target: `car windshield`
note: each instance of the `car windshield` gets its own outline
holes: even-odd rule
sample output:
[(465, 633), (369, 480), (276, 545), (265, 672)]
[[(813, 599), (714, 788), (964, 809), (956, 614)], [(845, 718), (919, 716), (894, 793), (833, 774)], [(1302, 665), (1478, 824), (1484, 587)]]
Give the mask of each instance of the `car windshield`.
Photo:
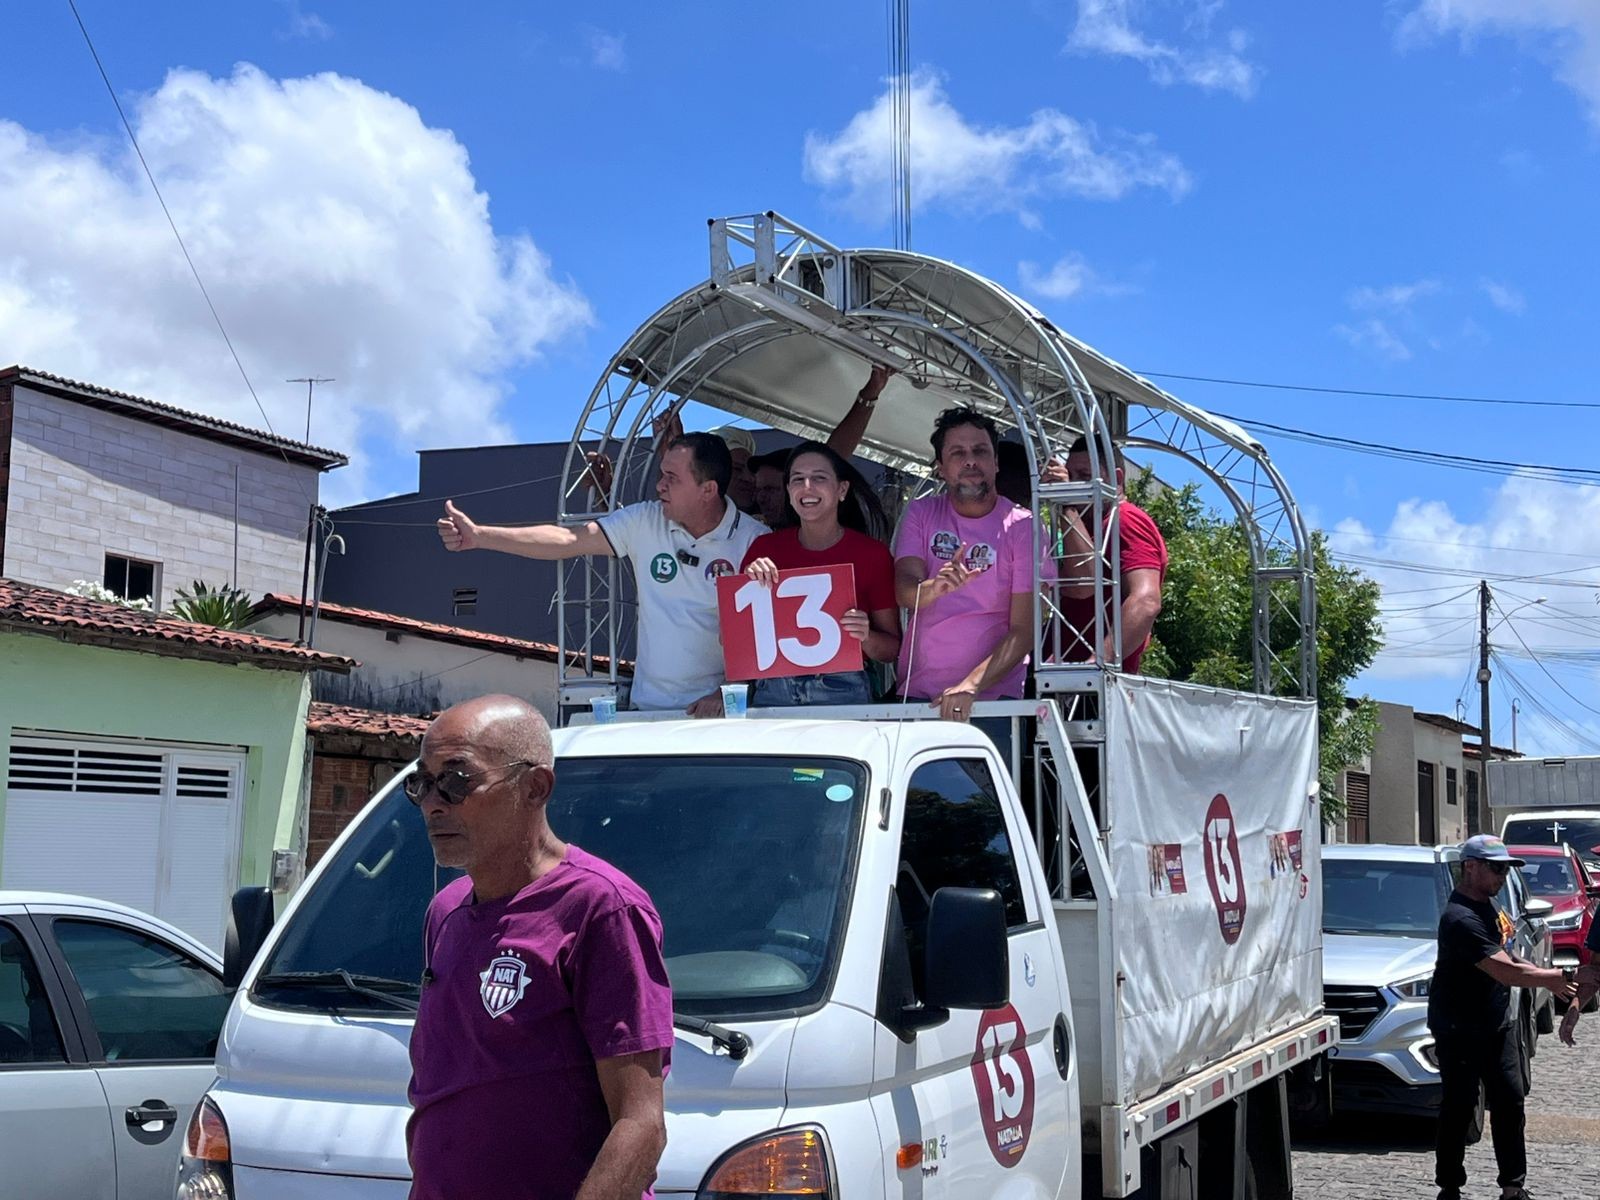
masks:
[[(557, 835), (623, 870), (649, 893), (662, 919), (667, 967), (677, 1012), (715, 1019), (789, 1012), (817, 1004), (828, 992), (842, 934), (867, 787), (865, 769), (851, 762), (815, 757), (665, 756), (560, 759), (548, 816)], [(256, 996), (278, 1006), (390, 1013), (373, 990), (418, 999), (423, 965), (422, 925), (426, 907), (436, 891), (460, 872), (436, 869), (419, 811), (395, 788), (361, 818), (361, 825), (316, 879), (257, 980)], [(357, 987), (337, 987), (342, 970)]]
[(1433, 862), (1399, 862), (1326, 857), (1323, 861), (1324, 933), (1436, 938), (1443, 904), (1448, 894), (1446, 873)]
[(1578, 891), (1578, 883), (1571, 864), (1566, 858), (1539, 857), (1528, 859), (1521, 872), (1531, 894), (1540, 897), (1562, 897), (1574, 894)]
[(1600, 818), (1580, 817), (1530, 817), (1509, 820), (1502, 833), (1502, 840), (1509, 845), (1540, 845), (1569, 843), (1582, 858), (1589, 860), (1600, 858), (1594, 848), (1600, 845)]

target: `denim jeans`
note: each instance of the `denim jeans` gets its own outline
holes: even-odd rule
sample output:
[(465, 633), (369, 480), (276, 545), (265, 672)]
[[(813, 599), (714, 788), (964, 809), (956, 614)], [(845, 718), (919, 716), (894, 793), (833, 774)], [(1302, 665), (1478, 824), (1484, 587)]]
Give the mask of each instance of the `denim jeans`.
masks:
[(752, 707), (780, 707), (826, 705), (864, 705), (872, 702), (872, 689), (869, 676), (865, 670), (834, 673), (759, 679), (752, 684), (750, 703)]

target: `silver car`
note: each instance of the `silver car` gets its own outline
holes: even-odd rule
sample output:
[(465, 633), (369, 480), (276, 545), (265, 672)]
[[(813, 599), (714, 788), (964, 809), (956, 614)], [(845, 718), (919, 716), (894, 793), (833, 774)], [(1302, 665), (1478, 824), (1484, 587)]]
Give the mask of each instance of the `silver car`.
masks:
[(209, 948), (164, 922), (111, 902), (57, 894), (0, 891), (0, 1159), (5, 1163), (0, 1194), (39, 1200), (171, 1200), (184, 1134), (195, 1106), (214, 1078), (215, 1048), (231, 997), (222, 984), (220, 959)]
[[(1325, 1003), (1341, 1021), (1340, 1045), (1331, 1053), (1334, 1109), (1429, 1115), (1437, 1111), (1440, 1088), (1433, 1039), (1427, 1028), (1428, 995), (1437, 955), (1437, 930), (1442, 909), (1461, 874), (1457, 848), (1389, 845), (1333, 845), (1323, 849)], [(1511, 923), (1512, 946), (1517, 955), (1544, 967), (1551, 963), (1551, 939), (1541, 917), (1551, 906), (1528, 897), (1519, 873), (1513, 870), (1496, 901)], [(1552, 1011), (1549, 993), (1513, 989), (1514, 1020), (1520, 1041), (1523, 1081), (1529, 1084), (1538, 1033), (1551, 1030)]]

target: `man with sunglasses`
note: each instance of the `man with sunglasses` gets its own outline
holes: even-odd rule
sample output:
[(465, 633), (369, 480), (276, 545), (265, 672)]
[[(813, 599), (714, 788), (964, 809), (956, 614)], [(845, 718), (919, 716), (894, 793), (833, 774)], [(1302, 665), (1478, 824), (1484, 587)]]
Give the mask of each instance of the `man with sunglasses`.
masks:
[(407, 1146), (413, 1174), (412, 1200), (494, 1196), (499, 1200), (635, 1200), (649, 1195), (665, 1140), (663, 1084), (673, 1042), (671, 995), (663, 960), (661, 923), (646, 893), (616, 868), (559, 839), (546, 820), (555, 779), (549, 729), (536, 709), (510, 696), (487, 696), (455, 706), (437, 717), (424, 737), (419, 765), (402, 786), (419, 809), (438, 865), (467, 871), (437, 893), (425, 917), (423, 990), (410, 1045), (412, 1068)]
[(1436, 1135), (1436, 1178), (1440, 1200), (1458, 1200), (1466, 1183), (1465, 1150), (1481, 1082), (1486, 1097), (1503, 1200), (1525, 1200), (1526, 1152), (1524, 1133), (1524, 1098), (1517, 1036), (1512, 1020), (1510, 988), (1548, 988), (1561, 1003), (1571, 998), (1574, 988), (1560, 970), (1540, 968), (1512, 956), (1507, 945), (1508, 923), (1494, 902), (1510, 870), (1524, 864), (1510, 855), (1500, 838), (1485, 833), (1468, 839), (1460, 848), (1461, 878), (1440, 919), (1436, 968), (1429, 990), (1428, 1025), (1435, 1039), (1442, 1093)]

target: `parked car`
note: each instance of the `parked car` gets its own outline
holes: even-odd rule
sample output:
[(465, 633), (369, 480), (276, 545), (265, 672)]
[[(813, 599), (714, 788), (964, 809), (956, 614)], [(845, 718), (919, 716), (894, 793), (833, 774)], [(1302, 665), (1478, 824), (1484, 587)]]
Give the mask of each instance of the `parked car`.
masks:
[[(1330, 1058), (1335, 1109), (1426, 1115), (1435, 1114), (1439, 1101), (1439, 1078), (1433, 1039), (1427, 1028), (1427, 1002), (1437, 955), (1437, 929), (1443, 907), (1460, 876), (1459, 852), (1455, 846), (1335, 845), (1322, 850), (1325, 1001), (1328, 1011), (1341, 1019), (1340, 1043)], [(1552, 961), (1551, 937), (1542, 918), (1551, 911), (1548, 901), (1529, 899), (1521, 875), (1512, 871), (1496, 901), (1513, 926), (1508, 945), (1521, 957), (1547, 967)], [(1529, 1082), (1538, 1033), (1552, 1029), (1553, 1010), (1549, 992), (1514, 989), (1513, 1000), (1524, 1082)]]
[(1531, 896), (1549, 901), (1555, 908), (1546, 921), (1552, 937), (1554, 964), (1561, 967), (1575, 967), (1589, 960), (1590, 954), (1584, 947), (1600, 898), (1600, 890), (1592, 886), (1581, 859), (1571, 846), (1530, 845), (1510, 847), (1512, 855), (1527, 860), (1521, 872)]
[(200, 942), (162, 921), (115, 903), (52, 893), (0, 891), (0, 1120), (5, 1168), (1, 1193), (40, 1200), (171, 1200), (185, 1130), (194, 1108), (213, 1079), (216, 1044), (231, 996), (222, 983), (220, 958)]

